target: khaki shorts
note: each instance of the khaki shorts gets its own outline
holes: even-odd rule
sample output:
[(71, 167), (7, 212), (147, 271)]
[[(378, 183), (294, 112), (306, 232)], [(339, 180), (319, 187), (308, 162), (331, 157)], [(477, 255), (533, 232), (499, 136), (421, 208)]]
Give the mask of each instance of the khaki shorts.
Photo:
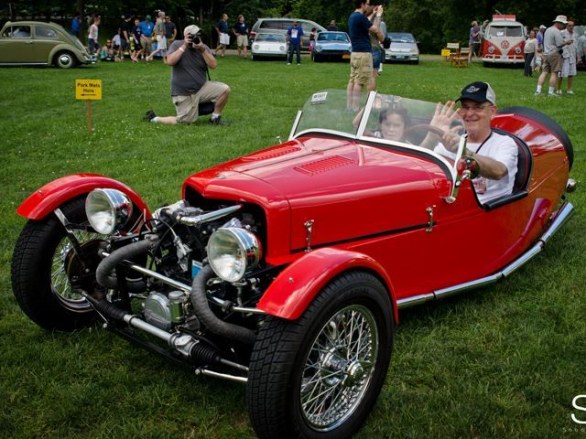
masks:
[(351, 67), (350, 78), (350, 82), (354, 84), (358, 84), (362, 86), (367, 85), (370, 80), (372, 73), (373, 66), (373, 62), (372, 53), (368, 52), (352, 52), (350, 61)]
[(140, 42), (142, 47), (147, 55), (152, 51), (152, 37), (147, 37), (143, 35), (142, 35), (140, 39)]
[(562, 68), (562, 56), (557, 52), (555, 52), (544, 56), (542, 67), (542, 71), (548, 73), (557, 73), (561, 72)]
[(201, 89), (196, 94), (185, 96), (173, 96), (172, 100), (176, 108), (177, 120), (178, 123), (192, 123), (196, 121), (198, 117), (198, 107), (200, 103), (213, 102), (228, 89), (229, 91), (229, 86), (221, 82), (207, 81)]
[(248, 39), (247, 35), (238, 35), (237, 38), (237, 47), (239, 48), (243, 48), (247, 46), (248, 46)]

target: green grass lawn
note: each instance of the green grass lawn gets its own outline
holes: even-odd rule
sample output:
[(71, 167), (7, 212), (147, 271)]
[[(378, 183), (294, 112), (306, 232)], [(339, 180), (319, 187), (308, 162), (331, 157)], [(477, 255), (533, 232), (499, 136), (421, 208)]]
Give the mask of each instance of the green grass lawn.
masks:
[[(46, 333), (26, 318), (18, 308), (11, 291), (9, 270), (13, 246), (25, 220), (14, 213), (21, 201), (42, 184), (63, 175), (80, 172), (102, 173), (122, 181), (137, 190), (152, 208), (179, 199), (182, 180), (195, 171), (286, 139), (297, 111), (314, 90), (346, 87), (349, 65), (336, 63), (286, 65), (281, 62), (258, 62), (226, 56), (211, 76), (231, 85), (232, 93), (224, 115), (232, 124), (222, 127), (209, 126), (205, 117), (192, 126), (164, 126), (141, 121), (149, 107), (162, 115), (174, 114), (169, 94), (170, 70), (159, 61), (152, 64), (105, 64), (66, 71), (49, 68), (0, 68), (0, 155), (1, 161), (0, 286), (0, 436), (5, 438), (241, 438), (254, 436), (247, 417), (243, 385), (194, 376), (190, 372), (130, 344), (97, 327), (72, 334)], [(586, 437), (586, 426), (572, 422), (572, 413), (586, 422), (586, 412), (572, 408), (573, 397), (586, 394), (586, 272), (582, 260), (586, 252), (584, 189), (569, 196), (577, 211), (572, 219), (531, 263), (494, 287), (402, 312), (387, 383), (359, 438), (433, 438)], [(523, 105), (545, 112), (561, 124), (573, 141), (575, 154), (572, 176), (580, 182), (585, 181), (586, 109), (586, 76), (582, 71), (575, 80), (575, 96), (558, 98), (533, 97), (536, 79), (525, 78), (521, 69), (485, 68), (478, 64), (459, 70), (442, 61), (423, 61), (419, 66), (386, 65), (378, 83), (378, 91), (433, 102), (456, 98), (462, 86), (475, 80), (488, 80), (496, 91), (499, 107)], [(75, 100), (75, 79), (102, 79), (104, 99), (92, 103), (93, 133), (88, 133), (86, 102)], [(478, 251), (473, 236), (465, 236), (454, 250), (454, 257), (468, 257)], [(424, 255), (430, 263), (435, 255)]]

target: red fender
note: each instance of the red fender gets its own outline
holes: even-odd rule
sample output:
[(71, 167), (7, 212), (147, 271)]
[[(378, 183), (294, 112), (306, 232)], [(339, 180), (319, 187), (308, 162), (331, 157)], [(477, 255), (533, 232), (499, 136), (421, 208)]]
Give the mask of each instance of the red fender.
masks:
[(325, 248), (312, 251), (294, 262), (283, 271), (279, 275), (271, 284), (262, 297), (256, 307), (271, 315), (285, 319), (294, 320), (300, 317), (317, 295), (333, 278), (350, 269), (365, 269), (373, 272), (382, 279), (390, 295), (395, 322), (398, 322), (398, 309), (392, 291), (391, 282), (382, 266), (373, 259), (361, 253), (333, 248)]
[(16, 212), (23, 217), (33, 220), (38, 220), (42, 219), (66, 202), (80, 195), (87, 193), (96, 188), (110, 188), (119, 190), (128, 196), (136, 208), (146, 213), (147, 219), (150, 218), (150, 211), (140, 196), (134, 190), (122, 183), (113, 179), (97, 174), (73, 174), (55, 180), (48, 183), (29, 196), (18, 208)]

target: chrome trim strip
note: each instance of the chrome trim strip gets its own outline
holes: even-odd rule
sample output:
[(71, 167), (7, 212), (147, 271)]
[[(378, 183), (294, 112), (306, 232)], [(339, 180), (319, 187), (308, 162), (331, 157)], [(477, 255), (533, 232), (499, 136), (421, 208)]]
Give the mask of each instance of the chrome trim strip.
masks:
[(540, 240), (538, 243), (516, 260), (514, 261), (502, 270), (503, 275), (505, 278), (521, 267), (539, 253), (540, 253), (543, 248), (543, 244)]
[(546, 243), (568, 220), (574, 212), (574, 206), (570, 203), (566, 201), (558, 210), (549, 227), (536, 244), (511, 263), (495, 274), (478, 279), (453, 286), (437, 290), (432, 293), (423, 294), (397, 301), (397, 305), (400, 309), (426, 302), (430, 300), (446, 298), (463, 292), (492, 284), (510, 275), (529, 261), (536, 255), (542, 251)]
[(565, 224), (574, 212), (574, 207), (570, 202), (565, 202), (562, 206), (558, 211), (550, 226), (547, 231), (543, 235), (540, 241), (545, 244), (551, 237), (555, 233)]
[(397, 300), (397, 305), (399, 309), (403, 309), (421, 304), (431, 300), (435, 299), (434, 293), (429, 293), (427, 294), (423, 294), (403, 299)]
[(450, 287), (434, 291), (435, 298), (443, 298), (452, 296), (471, 289), (477, 288), (488, 285), (497, 282), (502, 276), (501, 272), (496, 274), (460, 284)]

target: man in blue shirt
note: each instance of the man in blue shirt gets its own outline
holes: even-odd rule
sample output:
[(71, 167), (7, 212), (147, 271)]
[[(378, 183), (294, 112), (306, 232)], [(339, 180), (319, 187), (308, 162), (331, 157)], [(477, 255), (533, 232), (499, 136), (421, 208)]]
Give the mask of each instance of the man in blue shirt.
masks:
[(71, 25), (71, 33), (78, 38), (80, 37), (81, 25), (81, 14), (77, 12), (76, 11), (75, 15), (72, 20)]
[(301, 61), (300, 53), (301, 47), (301, 43), (302, 37), (304, 33), (302, 28), (297, 21), (294, 21), (292, 26), (288, 28), (287, 34), (289, 42), (289, 46), (288, 65), (292, 64), (293, 56), (294, 52), (296, 52), (297, 61), (297, 65), (300, 65)]
[[(383, 42), (385, 37), (379, 28), (383, 11), (382, 5), (375, 6), (371, 5), (370, 0), (355, 0), (355, 11), (349, 16), (348, 23), (348, 31), (352, 44), (350, 80), (347, 87), (347, 97), (348, 95), (347, 107), (354, 111), (358, 111), (361, 91), (368, 85), (371, 78), (373, 66), (372, 49), (370, 38), (370, 33), (376, 36), (379, 42)], [(370, 21), (367, 17), (374, 13), (374, 23)]]
[(215, 29), (218, 35), (218, 43), (216, 49), (214, 53), (216, 55), (220, 54), (224, 58), (226, 48), (229, 44), (228, 23), (228, 16), (225, 12), (221, 18), (216, 25)]
[(145, 20), (140, 22), (141, 36), (141, 40), (140, 42), (144, 52), (145, 56), (151, 55), (152, 47), (152, 38), (154, 30), (154, 24), (151, 20), (151, 16), (146, 14)]

